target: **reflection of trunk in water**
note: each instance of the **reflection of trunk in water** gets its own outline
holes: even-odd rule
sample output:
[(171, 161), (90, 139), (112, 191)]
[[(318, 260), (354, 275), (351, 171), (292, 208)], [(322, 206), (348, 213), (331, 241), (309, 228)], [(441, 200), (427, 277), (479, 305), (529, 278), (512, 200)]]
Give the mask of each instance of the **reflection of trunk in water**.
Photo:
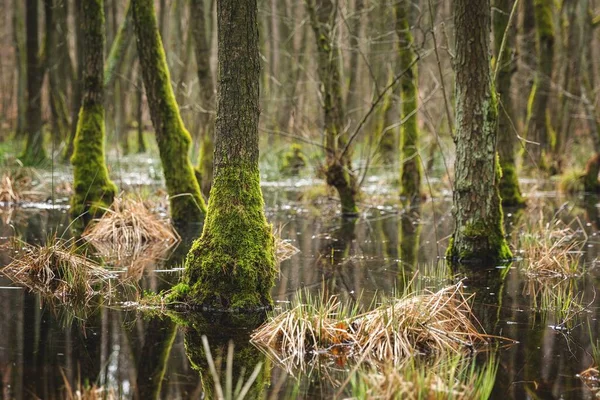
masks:
[(136, 387), (134, 394), (134, 399), (156, 399), (161, 398), (161, 393), (162, 381), (167, 367), (167, 363), (176, 334), (176, 325), (169, 317), (153, 317), (146, 323), (143, 341), (143, 346), (136, 360), (136, 368), (137, 372)]
[[(238, 383), (238, 379), (243, 379), (244, 384), (259, 362), (263, 364), (261, 370), (246, 396), (249, 399), (263, 398), (265, 388), (270, 382), (271, 365), (264, 354), (249, 342), (249, 334), (264, 320), (265, 314), (256, 314), (249, 317), (244, 315), (243, 321), (236, 320), (240, 315), (223, 313), (206, 315), (200, 314), (186, 315), (184, 335), (185, 350), (192, 367), (199, 372), (204, 392), (204, 398), (210, 399), (214, 397), (214, 380), (209, 369), (207, 358), (202, 342), (202, 335), (206, 335), (212, 357), (215, 362), (223, 389), (225, 390), (225, 383), (228, 346), (230, 341), (234, 342), (233, 363), (231, 367), (233, 388)], [(219, 365), (218, 359), (223, 360)]]

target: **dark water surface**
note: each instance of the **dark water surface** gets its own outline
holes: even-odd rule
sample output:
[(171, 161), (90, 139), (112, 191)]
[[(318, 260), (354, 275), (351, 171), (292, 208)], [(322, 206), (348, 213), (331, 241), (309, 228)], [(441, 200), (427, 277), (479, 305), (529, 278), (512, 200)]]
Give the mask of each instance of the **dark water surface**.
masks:
[[(210, 380), (200, 339), (203, 334), (208, 336), (213, 354), (222, 354), (229, 338), (235, 339), (234, 373), (241, 366), (251, 369), (261, 360), (266, 371), (259, 376), (260, 388), (268, 398), (331, 398), (337, 390), (316, 374), (296, 380), (271, 362), (247, 341), (248, 331), (222, 325), (222, 316), (191, 317), (186, 327), (178, 327), (168, 319), (144, 317), (133, 311), (124, 311), (117, 303), (89, 311), (85, 317), (69, 315), (68, 310), (43, 303), (38, 296), (13, 286), (8, 279), (0, 276), (0, 373), (3, 398), (63, 398), (64, 381), (94, 383), (111, 388), (122, 398), (151, 398), (158, 389), (159, 377), (164, 369), (160, 398), (202, 398), (202, 379)], [(396, 208), (373, 204), (358, 220), (342, 220), (322, 204), (319, 212), (297, 200), (306, 187), (267, 182), (264, 186), (269, 221), (301, 252), (282, 263), (280, 276), (272, 293), (278, 305), (287, 302), (299, 288), (339, 295), (343, 299), (355, 299), (362, 295), (362, 302), (369, 303), (375, 293), (390, 295), (402, 288), (418, 268), (426, 273), (433, 268), (443, 268), (441, 261), (452, 226), (449, 199), (430, 201), (419, 210), (399, 213)], [(546, 204), (545, 219), (555, 214), (569, 222), (578, 217), (589, 239), (582, 260), (590, 270), (581, 277), (556, 288), (578, 295), (584, 308), (566, 321), (554, 310), (541, 304), (540, 290), (518, 270), (524, 260), (507, 267), (492, 266), (476, 273), (457, 272), (463, 278), (468, 291), (476, 292), (474, 312), (487, 332), (511, 338), (519, 342), (500, 351), (500, 362), (493, 397), (501, 399), (592, 399), (593, 395), (576, 375), (591, 366), (590, 332), (596, 338), (598, 331), (600, 274), (594, 267), (599, 245), (598, 199), (558, 199), (551, 196), (547, 199), (534, 201)], [(67, 210), (60, 207), (56, 209), (22, 208), (0, 210), (0, 235), (3, 240), (14, 235), (29, 243), (42, 243), (54, 232), (62, 232), (68, 224)], [(156, 291), (168, 288), (179, 279), (180, 271), (165, 271), (180, 265), (180, 258), (147, 269), (140, 283), (141, 288)], [(506, 211), (507, 230), (517, 225), (516, 216)], [(8, 249), (0, 252), (0, 266), (11, 262)], [(192, 367), (193, 363), (204, 370), (202, 376)]]

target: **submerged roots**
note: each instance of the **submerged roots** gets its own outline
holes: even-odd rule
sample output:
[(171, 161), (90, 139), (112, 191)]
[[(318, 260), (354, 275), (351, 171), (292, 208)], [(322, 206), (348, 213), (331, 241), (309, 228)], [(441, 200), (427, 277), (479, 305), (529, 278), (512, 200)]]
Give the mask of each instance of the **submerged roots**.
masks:
[(56, 298), (64, 302), (68, 300), (77, 300), (86, 303), (102, 288), (104, 296), (112, 291), (110, 285), (104, 285), (112, 279), (112, 274), (97, 263), (84, 255), (78, 254), (69, 242), (57, 239), (45, 246), (36, 246), (18, 242), (20, 248), (10, 264), (1, 271), (15, 283), (26, 287), (33, 291), (47, 296)]
[(470, 297), (464, 298), (461, 283), (433, 292), (426, 291), (422, 294), (410, 294), (391, 300), (371, 311), (361, 314), (342, 305), (335, 296), (326, 302), (305, 304), (299, 302), (289, 309), (273, 317), (253, 333), (252, 341), (290, 369), (293, 364), (301, 368), (307, 359), (316, 354), (327, 354), (334, 356), (354, 357), (359, 354), (363, 359), (375, 361), (391, 360), (395, 365), (413, 356), (457, 352), (474, 349), (478, 345), (486, 343), (488, 338), (473, 321), (475, 320), (469, 305)]

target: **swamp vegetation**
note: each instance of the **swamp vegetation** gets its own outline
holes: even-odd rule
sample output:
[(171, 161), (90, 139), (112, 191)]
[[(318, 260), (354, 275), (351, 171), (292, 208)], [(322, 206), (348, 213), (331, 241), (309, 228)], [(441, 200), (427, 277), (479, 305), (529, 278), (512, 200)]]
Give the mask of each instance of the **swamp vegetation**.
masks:
[(127, 0), (0, 0), (0, 87), (0, 398), (87, 399), (508, 399), (592, 399), (600, 396), (599, 206), (600, 136), (598, 105), (600, 2), (535, 0)]

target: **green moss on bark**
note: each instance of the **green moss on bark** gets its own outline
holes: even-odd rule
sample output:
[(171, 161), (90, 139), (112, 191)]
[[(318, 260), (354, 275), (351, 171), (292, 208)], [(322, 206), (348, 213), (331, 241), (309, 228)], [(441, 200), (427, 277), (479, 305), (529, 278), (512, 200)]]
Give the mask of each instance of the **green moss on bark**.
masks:
[(134, 26), (137, 38), (138, 55), (141, 63), (143, 78), (149, 105), (151, 118), (155, 129), (167, 190), (170, 200), (170, 215), (176, 225), (180, 225), (199, 222), (203, 220), (206, 210), (189, 156), (191, 138), (182, 121), (173, 91), (165, 55), (158, 29), (152, 0), (132, 0)]
[(201, 306), (212, 309), (224, 309), (253, 310), (270, 306), (272, 302), (270, 291), (273, 285), (276, 272), (275, 264), (274, 239), (271, 226), (267, 222), (263, 211), (264, 205), (260, 185), (258, 168), (248, 165), (221, 166), (214, 182), (210, 197), (207, 217), (202, 237), (194, 243), (187, 257), (184, 282), (189, 288), (181, 287), (177, 290), (188, 304)]
[(82, 107), (79, 117), (74, 152), (71, 161), (74, 168), (74, 193), (71, 199), (71, 217), (77, 217), (86, 213), (83, 217), (83, 222), (102, 214), (112, 203), (117, 191), (115, 184), (109, 179), (108, 172), (105, 162), (104, 137), (104, 110), (101, 104), (89, 107)]
[(525, 201), (522, 195), (519, 187), (518, 178), (515, 165), (513, 164), (504, 164), (502, 167), (502, 176), (500, 182), (499, 188), (503, 206), (514, 207), (519, 207), (525, 205)]
[(80, 110), (74, 145), (74, 153), (71, 159), (74, 172), (74, 193), (71, 199), (71, 217), (82, 217), (78, 220), (85, 224), (92, 218), (96, 217), (103, 213), (105, 208), (110, 207), (118, 188), (110, 181), (105, 161), (104, 134), (105, 136), (103, 96), (103, 59), (104, 37), (104, 23), (103, 4), (102, 0), (90, 0), (82, 4), (82, 20), (84, 54), (83, 88), (84, 92), (82, 106)]

